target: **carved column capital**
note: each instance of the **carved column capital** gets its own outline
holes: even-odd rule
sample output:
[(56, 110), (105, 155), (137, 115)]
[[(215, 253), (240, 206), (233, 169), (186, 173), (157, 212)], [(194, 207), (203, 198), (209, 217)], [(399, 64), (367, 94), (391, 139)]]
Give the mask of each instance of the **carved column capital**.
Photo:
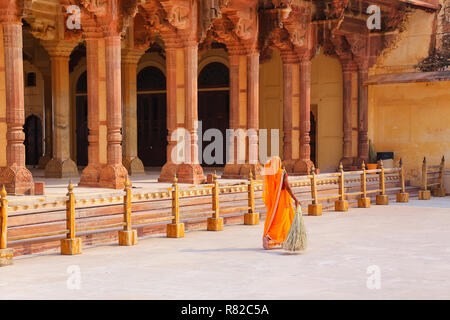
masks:
[(23, 13), (23, 1), (11, 0), (2, 0), (0, 3), (0, 23), (6, 23), (21, 24), (21, 20)]
[(69, 57), (73, 50), (78, 44), (78, 42), (76, 41), (60, 40), (41, 40), (40, 42), (41, 44), (48, 53), (50, 57)]
[(136, 49), (132, 48), (123, 48), (121, 51), (121, 63), (124, 64), (137, 64), (142, 56), (145, 54), (145, 50)]

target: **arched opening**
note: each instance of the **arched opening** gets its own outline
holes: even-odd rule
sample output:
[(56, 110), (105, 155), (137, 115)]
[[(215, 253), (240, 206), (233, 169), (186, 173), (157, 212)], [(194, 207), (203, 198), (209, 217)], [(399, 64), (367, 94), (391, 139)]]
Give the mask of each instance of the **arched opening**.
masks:
[(35, 115), (31, 115), (26, 118), (24, 127), (25, 139), (24, 143), (26, 151), (26, 165), (37, 165), (42, 154), (42, 124), (40, 118)]
[(76, 98), (76, 139), (77, 143), (76, 148), (76, 155), (77, 165), (82, 166), (86, 166), (88, 163), (88, 110), (87, 87), (87, 71), (81, 74), (77, 81), (75, 94)]
[(138, 156), (142, 161), (145, 166), (162, 166), (166, 161), (167, 135), (166, 110), (166, 80), (165, 76), (161, 70), (154, 66), (150, 66), (141, 70), (137, 76), (137, 117), (138, 139)]
[[(229, 126), (229, 71), (228, 67), (221, 63), (217, 62), (212, 62), (205, 66), (200, 72), (198, 82), (198, 120), (201, 121), (203, 135), (207, 129), (217, 129), (222, 132), (223, 142), (223, 159), (217, 158), (213, 151), (212, 156), (217, 159), (219, 163), (208, 164), (203, 161), (202, 166), (223, 166), (226, 162), (226, 130)], [(202, 149), (198, 152), (202, 152), (212, 141), (203, 141)]]

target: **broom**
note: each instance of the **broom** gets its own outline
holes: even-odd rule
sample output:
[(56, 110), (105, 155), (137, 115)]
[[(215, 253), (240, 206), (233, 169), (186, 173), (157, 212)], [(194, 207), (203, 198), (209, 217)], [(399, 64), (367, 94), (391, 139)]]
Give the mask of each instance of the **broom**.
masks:
[(296, 209), (295, 215), (290, 229), (286, 239), (283, 244), (283, 249), (288, 250), (286, 251), (294, 252), (298, 251), (305, 250), (307, 246), (307, 236), (302, 214), (301, 206), (299, 205)]

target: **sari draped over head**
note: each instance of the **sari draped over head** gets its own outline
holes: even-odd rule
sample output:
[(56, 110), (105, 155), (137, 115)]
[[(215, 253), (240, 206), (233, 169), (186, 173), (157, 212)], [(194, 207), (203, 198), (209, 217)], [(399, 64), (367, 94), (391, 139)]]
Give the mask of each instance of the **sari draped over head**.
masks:
[(285, 173), (281, 166), (281, 159), (277, 156), (273, 156), (264, 166), (264, 177), (263, 200), (267, 210), (267, 215), (265, 221), (263, 238), (268, 234), (272, 240), (282, 243), (286, 238), (291, 226), (295, 213), (292, 203), (292, 199), (284, 185), (283, 181)]

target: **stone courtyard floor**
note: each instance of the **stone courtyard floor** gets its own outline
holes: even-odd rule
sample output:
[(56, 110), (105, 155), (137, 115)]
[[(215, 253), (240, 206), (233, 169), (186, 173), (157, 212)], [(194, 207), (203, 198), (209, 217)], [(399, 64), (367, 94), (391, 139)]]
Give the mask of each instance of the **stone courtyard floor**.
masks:
[[(63, 256), (56, 254), (17, 257), (14, 265), (0, 268), (0, 299), (7, 299), (450, 299), (450, 197), (434, 198), (430, 201), (411, 200), (409, 204), (395, 204), (367, 209), (351, 209), (346, 213), (327, 212), (321, 217), (304, 217), (308, 232), (309, 247), (306, 252), (299, 254), (287, 254), (280, 250), (264, 251), (261, 247), (262, 222), (259, 226), (246, 226), (242, 225), (226, 226), (222, 232), (195, 231), (187, 233), (184, 239), (169, 239), (161, 237), (151, 237), (139, 240), (139, 245), (132, 247), (120, 247), (115, 244), (84, 249), (83, 254), (76, 256)], [(379, 274), (380, 289), (372, 288), (373, 280)]]

